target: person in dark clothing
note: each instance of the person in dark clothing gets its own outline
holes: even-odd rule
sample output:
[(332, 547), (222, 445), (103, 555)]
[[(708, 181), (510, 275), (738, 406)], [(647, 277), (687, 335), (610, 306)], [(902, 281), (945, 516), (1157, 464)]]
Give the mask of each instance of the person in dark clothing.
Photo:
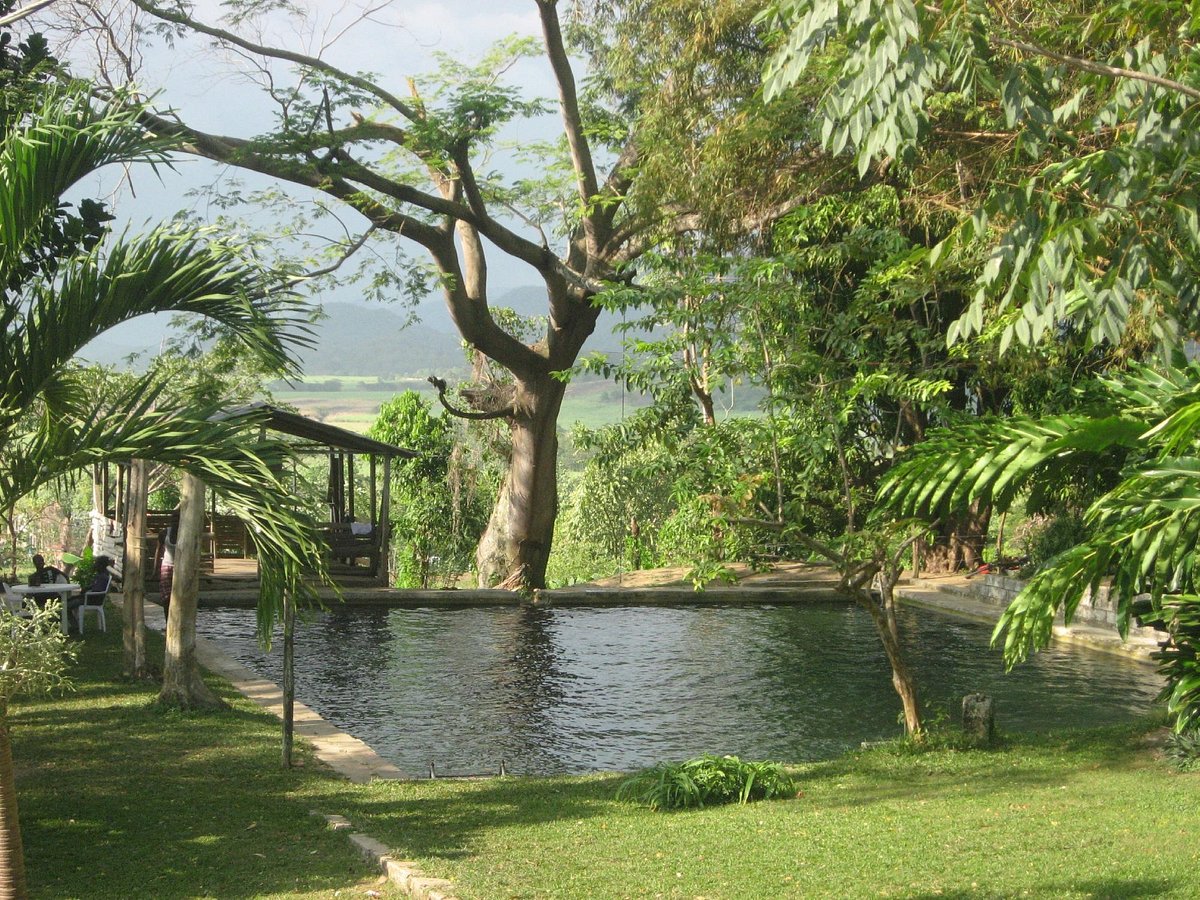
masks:
[(41, 554), (35, 554), (32, 559), (35, 570), (28, 581), (31, 586), (47, 585), (66, 581), (64, 573), (55, 567), (46, 565), (44, 558)]
[(106, 594), (110, 588), (112, 576), (109, 570), (113, 562), (111, 558), (103, 555), (95, 558), (94, 563), (94, 574), (90, 584), (83, 588), (81, 593), (71, 598), (67, 604), (68, 613), (73, 612), (86, 603), (88, 593)]

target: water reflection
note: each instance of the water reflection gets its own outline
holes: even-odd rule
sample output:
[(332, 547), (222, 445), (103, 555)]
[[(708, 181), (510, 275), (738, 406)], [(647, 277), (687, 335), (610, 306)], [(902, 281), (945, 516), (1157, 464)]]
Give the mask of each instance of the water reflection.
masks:
[[(490, 772), (504, 759), (514, 774), (621, 770), (710, 751), (786, 760), (825, 758), (857, 743), (896, 735), (899, 707), (871, 620), (855, 607), (834, 603), (802, 606), (718, 607), (379, 609), (342, 608), (319, 616), (297, 630), (297, 695), (331, 721), (358, 736), (410, 774), (425, 774), (431, 761), (443, 772)], [(906, 648), (926, 701), (954, 710), (963, 694), (978, 690), (996, 696), (1000, 726), (1009, 731), (1121, 722), (1146, 711), (1160, 684), (1150, 668), (1064, 646), (1050, 649), (1006, 676), (985, 627), (907, 608), (901, 616)], [(252, 669), (279, 682), (280, 652), (261, 655), (253, 641), (253, 612), (242, 610), (201, 610), (199, 629)]]

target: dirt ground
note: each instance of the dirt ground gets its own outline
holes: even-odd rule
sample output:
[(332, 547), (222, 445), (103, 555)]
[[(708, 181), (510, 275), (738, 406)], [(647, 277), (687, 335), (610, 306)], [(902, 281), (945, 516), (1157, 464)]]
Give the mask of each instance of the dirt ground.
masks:
[[(829, 573), (829, 568), (800, 562), (782, 562), (774, 564), (769, 571), (754, 571), (749, 565), (735, 564), (728, 566), (737, 575), (736, 584), (743, 585), (774, 586), (785, 585), (801, 581), (810, 581), (815, 573)], [(635, 571), (591, 582), (591, 586), (600, 587), (642, 588), (653, 587), (691, 587), (692, 583), (687, 577), (688, 567), (672, 567)], [(715, 587), (723, 583), (719, 581), (710, 583)]]

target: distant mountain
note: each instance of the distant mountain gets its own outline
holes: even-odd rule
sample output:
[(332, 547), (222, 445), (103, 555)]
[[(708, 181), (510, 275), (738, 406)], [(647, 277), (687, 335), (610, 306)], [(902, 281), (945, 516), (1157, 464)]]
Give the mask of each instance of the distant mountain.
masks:
[[(515, 287), (490, 300), (492, 308), (507, 307), (524, 316), (536, 316), (545, 317), (547, 313), (547, 300), (545, 288), (533, 285)], [(595, 330), (584, 348), (584, 354), (602, 352), (619, 357), (622, 350), (620, 333), (613, 330), (621, 323), (621, 315), (606, 311), (601, 313)], [(415, 314), (423, 324), (432, 329), (453, 334), (457, 332), (444, 302), (439, 299), (429, 298), (418, 305)]]
[(368, 376), (427, 375), (464, 367), (465, 359), (457, 333), (450, 334), (421, 323), (408, 324), (405, 316), (384, 306), (341, 303), (328, 303), (323, 306), (325, 317), (316, 324), (318, 344), (301, 354), (302, 370), (308, 375), (361, 375)]
[[(382, 305), (335, 302), (323, 304), (324, 318), (315, 323), (317, 345), (300, 353), (303, 372), (308, 375), (356, 375), (382, 377), (440, 374), (445, 375), (466, 365), (459, 335), (442, 300), (429, 298), (411, 312)], [(124, 368), (128, 357), (141, 353), (142, 365), (155, 354), (171, 331), (165, 317), (149, 317), (125, 324), (90, 343), (81, 356), (89, 361)], [(507, 291), (492, 302), (493, 307), (508, 307), (525, 316), (546, 316), (545, 290), (535, 286), (524, 286)], [(613, 332), (621, 317), (604, 312), (583, 353), (599, 351), (616, 355), (621, 353), (620, 335)]]

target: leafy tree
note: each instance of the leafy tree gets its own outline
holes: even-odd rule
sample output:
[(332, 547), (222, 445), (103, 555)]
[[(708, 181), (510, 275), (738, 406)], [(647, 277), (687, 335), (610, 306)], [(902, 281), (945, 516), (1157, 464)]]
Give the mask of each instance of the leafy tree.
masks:
[(401, 551), (395, 562), (400, 575), (399, 586), (429, 588), (432, 579), (431, 558), (440, 556), (444, 572), (461, 572), (469, 568), (470, 553), (486, 523), (486, 493), (480, 489), (477, 471), (465, 461), (462, 445), (457, 444), (450, 420), (445, 415), (434, 415), (428, 403), (415, 391), (404, 391), (384, 403), (368, 433), (372, 438), (410, 448), (418, 454), (415, 458), (394, 460), (392, 472), (393, 533)]
[[(836, 70), (819, 109), (820, 141), (830, 152), (852, 151), (861, 177), (877, 177), (954, 136), (994, 151), (984, 157), (1008, 167), (1005, 179), (990, 178), (962, 157), (946, 161), (971, 214), (919, 258), (914, 277), (932, 278), (947, 268), (978, 260), (970, 302), (949, 332), (951, 342), (995, 334), (1001, 354), (1014, 344), (1062, 346), (1080, 342), (1085, 355), (1106, 343), (1120, 362), (1150, 345), (1171, 352), (1196, 325), (1196, 250), (1200, 245), (1193, 180), (1181, 175), (1196, 165), (1195, 17), (1189, 4), (1134, 1), (1100, 6), (1070, 3), (1024, 9), (960, 2), (939, 5), (829, 0), (782, 0), (770, 14), (783, 31), (779, 48), (766, 70), (767, 95), (782, 96), (808, 72)], [(1060, 490), (1066, 478), (1095, 482), (1095, 473), (1124, 465), (1123, 480), (1093, 503), (1085, 516), (1092, 537), (1057, 558), (1034, 579), (1005, 615), (1007, 657), (1013, 662), (1047, 640), (1055, 608), (1070, 616), (1083, 593), (1111, 572), (1127, 626), (1133, 593), (1145, 588), (1151, 596), (1148, 617), (1176, 627), (1171, 705), (1182, 724), (1195, 720), (1187, 708), (1190, 604), (1186, 512), (1190, 482), (1173, 466), (1179, 454), (1185, 471), (1192, 436), (1172, 412), (1187, 405), (1190, 377), (1135, 368), (1127, 376), (1113, 375), (1099, 400), (1057, 416), (962, 423), (917, 447), (887, 481), (887, 503), (898, 513), (957, 514), (972, 505), (1007, 508), (1022, 488), (1037, 500)], [(1181, 600), (1163, 600), (1165, 590), (1182, 590)], [(1127, 457), (1140, 434), (1146, 446)]]
[[(981, 148), (1000, 148), (1009, 161), (1010, 175), (998, 186), (966, 156), (946, 161), (975, 210), (926, 257), (934, 267), (963, 255), (981, 258), (972, 299), (950, 337), (969, 337), (998, 325), (1001, 350), (1014, 341), (1027, 345), (1075, 327), (1095, 342), (1122, 343), (1130, 329), (1144, 328), (1155, 343), (1171, 348), (1196, 323), (1196, 250), (1200, 243), (1194, 180), (1180, 176), (1194, 165), (1200, 145), (1193, 123), (1200, 93), (1192, 84), (1197, 24), (1190, 3), (1141, 0), (1099, 5), (1071, 2), (1025, 9), (958, 1), (938, 5), (884, 0), (781, 0), (771, 14), (785, 33), (766, 71), (766, 95), (782, 96), (814, 70), (836, 70), (819, 108), (820, 140), (831, 153), (853, 152), (861, 176), (908, 163), (919, 149), (955, 136)], [(964, 102), (977, 116), (963, 122)]]
[[(504, 419), (511, 433), (512, 458), (493, 513), (476, 555), (481, 581), (540, 585), (550, 551), (557, 504), (557, 421), (565, 384), (554, 374), (570, 369), (595, 325), (600, 308), (591, 299), (662, 235), (696, 229), (701, 221), (693, 204), (676, 205), (652, 177), (644, 190), (643, 92), (615, 82), (593, 94), (579, 91), (555, 1), (535, 2), (543, 32), (543, 52), (555, 79), (563, 127), (560, 145), (527, 149), (554, 152), (538, 160), (551, 178), (506, 180), (490, 170), (489, 159), (507, 122), (542, 113), (543, 103), (523, 99), (500, 78), (505, 66), (534, 50), (529, 41), (510, 42), (477, 68), (450, 63), (446, 77), (414, 84), (404, 99), (377, 79), (347, 71), (319, 57), (245, 38), (245, 26), (279, 5), (247, 1), (231, 7), (227, 28), (204, 23), (185, 6), (136, 1), (141, 10), (180, 32), (205, 36), (269, 66), (282, 62), (296, 66), (296, 85), (285, 88), (273, 77), (269, 89), (279, 115), (269, 134), (253, 138), (205, 133), (166, 115), (142, 117), (156, 133), (178, 135), (192, 153), (269, 175), (346, 205), (364, 218), (370, 241), (389, 233), (427, 252), (453, 318), (467, 343), (512, 375), (511, 387), (490, 396), (486, 414)], [(536, 341), (524, 341), (501, 325), (490, 306), (484, 243), (527, 265), (547, 288), (546, 328)], [(738, 217), (741, 231), (773, 214), (773, 196)], [(612, 33), (599, 27), (583, 29), (602, 58)], [(703, 142), (721, 122), (711, 116), (692, 131), (692, 142)], [(686, 17), (677, 17), (673, 35), (685, 35)], [(699, 70), (708, 64), (703, 54), (687, 58)], [(739, 88), (753, 94), (754, 80), (744, 76)], [(754, 30), (742, 15), (737, 35)], [(791, 153), (787, 140), (770, 144)]]

